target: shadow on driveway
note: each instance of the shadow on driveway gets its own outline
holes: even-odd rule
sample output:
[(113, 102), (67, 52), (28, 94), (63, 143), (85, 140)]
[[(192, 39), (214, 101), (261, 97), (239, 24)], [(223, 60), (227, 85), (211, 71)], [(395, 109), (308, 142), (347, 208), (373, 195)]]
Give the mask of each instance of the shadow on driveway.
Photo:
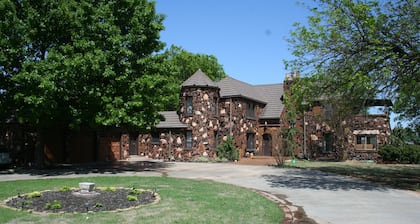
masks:
[(303, 189), (326, 190), (330, 190), (334, 191), (341, 190), (347, 190), (383, 191), (387, 191), (387, 188), (376, 184), (361, 180), (347, 177), (335, 174), (327, 173), (319, 171), (298, 169), (285, 169), (285, 173), (281, 175), (263, 175), (263, 178), (269, 183), (271, 187), (283, 187), (295, 189)]
[(162, 162), (148, 161), (117, 161), (113, 162), (100, 162), (81, 164), (63, 164), (43, 169), (27, 168), (17, 168), (7, 174), (27, 174), (33, 176), (60, 176), (97, 173), (98, 174), (116, 174), (126, 172), (139, 172), (156, 171), (160, 169), (168, 167), (170, 164)]

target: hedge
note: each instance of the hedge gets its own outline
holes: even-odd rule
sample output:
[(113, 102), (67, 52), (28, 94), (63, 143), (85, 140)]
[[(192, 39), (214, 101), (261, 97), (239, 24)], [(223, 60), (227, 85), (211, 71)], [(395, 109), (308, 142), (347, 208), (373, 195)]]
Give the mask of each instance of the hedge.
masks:
[(388, 162), (409, 163), (411, 163), (420, 164), (420, 145), (403, 145), (399, 146), (391, 145), (387, 145), (380, 148), (379, 153), (381, 156), (383, 161)]

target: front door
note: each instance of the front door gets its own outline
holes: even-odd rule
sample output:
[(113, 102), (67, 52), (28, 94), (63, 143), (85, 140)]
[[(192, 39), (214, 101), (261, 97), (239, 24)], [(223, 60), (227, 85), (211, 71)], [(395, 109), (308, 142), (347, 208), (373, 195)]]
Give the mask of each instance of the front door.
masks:
[(138, 142), (136, 137), (132, 136), (130, 136), (129, 154), (130, 155), (138, 155)]
[(272, 138), (270, 134), (263, 134), (262, 149), (262, 156), (272, 156)]

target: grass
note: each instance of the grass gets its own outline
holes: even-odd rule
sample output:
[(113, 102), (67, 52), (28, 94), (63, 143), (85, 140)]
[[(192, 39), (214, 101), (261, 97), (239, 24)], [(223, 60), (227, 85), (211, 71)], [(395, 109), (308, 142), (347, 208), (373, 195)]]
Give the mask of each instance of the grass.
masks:
[(349, 176), (355, 177), (381, 184), (392, 188), (416, 191), (420, 191), (420, 165), (394, 164), (378, 164), (371, 162), (355, 162), (351, 161), (347, 162), (329, 162), (307, 161), (298, 161), (294, 164), (289, 162), (284, 165), (290, 167), (313, 169), (328, 172)]
[(15, 195), (46, 190), (58, 190), (64, 186), (71, 187), (77, 187), (79, 182), (94, 182), (97, 187), (132, 187), (151, 190), (155, 189), (162, 199), (158, 203), (122, 212), (107, 212), (72, 214), (35, 214), (25, 211), (18, 211), (7, 208), (0, 207), (0, 223), (182, 223), (186, 224), (193, 223), (280, 223), (284, 215), (281, 209), (273, 202), (247, 189), (225, 184), (207, 181), (199, 181), (162, 177), (85, 177), (87, 178), (51, 179), (16, 181), (0, 182), (0, 202)]

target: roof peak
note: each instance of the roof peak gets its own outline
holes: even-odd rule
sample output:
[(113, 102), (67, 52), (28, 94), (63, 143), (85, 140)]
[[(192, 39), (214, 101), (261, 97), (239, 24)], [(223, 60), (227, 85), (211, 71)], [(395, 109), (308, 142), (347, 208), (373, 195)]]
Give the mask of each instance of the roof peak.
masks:
[(213, 87), (218, 87), (216, 83), (209, 78), (201, 69), (198, 69), (195, 73), (182, 83), (182, 87), (189, 86), (196, 86)]

